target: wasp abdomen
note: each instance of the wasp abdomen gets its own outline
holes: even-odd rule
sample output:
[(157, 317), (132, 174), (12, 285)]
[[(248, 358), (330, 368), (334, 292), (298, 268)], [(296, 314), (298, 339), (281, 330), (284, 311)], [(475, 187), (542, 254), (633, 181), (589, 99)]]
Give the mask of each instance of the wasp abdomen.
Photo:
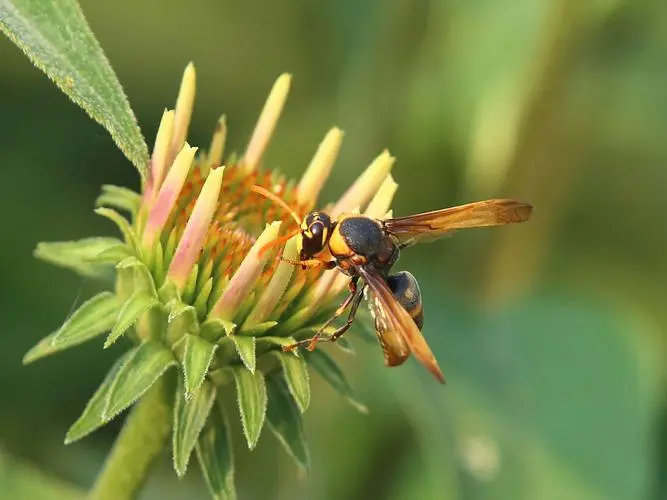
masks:
[(409, 271), (402, 271), (392, 275), (388, 276), (386, 281), (394, 296), (401, 305), (410, 315), (420, 331), (423, 325), (423, 309), (421, 292), (416, 278)]

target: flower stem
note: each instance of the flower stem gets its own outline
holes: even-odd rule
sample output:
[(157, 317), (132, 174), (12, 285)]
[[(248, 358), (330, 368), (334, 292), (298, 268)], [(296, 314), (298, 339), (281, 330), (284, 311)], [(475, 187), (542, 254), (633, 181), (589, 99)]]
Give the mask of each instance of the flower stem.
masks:
[(92, 488), (89, 496), (90, 500), (130, 500), (136, 497), (147, 479), (150, 468), (163, 449), (171, 429), (172, 417), (169, 379), (165, 375), (160, 378), (138, 402), (127, 419), (101, 472)]

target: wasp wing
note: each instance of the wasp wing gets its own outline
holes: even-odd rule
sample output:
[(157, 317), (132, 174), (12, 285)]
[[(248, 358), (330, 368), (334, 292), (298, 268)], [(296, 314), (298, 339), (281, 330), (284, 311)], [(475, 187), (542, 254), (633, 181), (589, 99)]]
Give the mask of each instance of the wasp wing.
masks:
[(369, 289), (371, 310), (375, 318), (375, 326), (385, 354), (385, 363), (389, 366), (393, 366), (403, 363), (411, 351), (415, 356), (428, 370), (435, 378), (444, 383), (445, 379), (435, 357), (414, 321), (396, 299), (383, 277), (371, 270), (361, 267), (359, 271)]
[(530, 218), (533, 208), (530, 204), (509, 199), (490, 199), (449, 208), (397, 218), (393, 218), (384, 220), (384, 225), (387, 231), (395, 236), (406, 246), (418, 241), (436, 239), (458, 229), (495, 226), (524, 222)]

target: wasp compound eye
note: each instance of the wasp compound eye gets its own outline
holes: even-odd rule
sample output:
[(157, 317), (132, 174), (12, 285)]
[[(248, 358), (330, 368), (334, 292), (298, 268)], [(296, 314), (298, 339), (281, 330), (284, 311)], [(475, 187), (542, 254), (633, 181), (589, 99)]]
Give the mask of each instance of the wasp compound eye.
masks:
[(310, 231), (312, 235), (312, 239), (316, 240), (321, 240), (324, 233), (324, 226), (322, 222), (318, 221), (313, 223), (310, 226)]

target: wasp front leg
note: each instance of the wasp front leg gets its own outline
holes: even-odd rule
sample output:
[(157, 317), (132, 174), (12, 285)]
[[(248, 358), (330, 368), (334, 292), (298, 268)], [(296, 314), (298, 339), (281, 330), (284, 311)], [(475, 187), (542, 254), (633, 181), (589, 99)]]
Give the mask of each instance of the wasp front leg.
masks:
[(326, 270), (331, 270), (337, 267), (337, 262), (334, 260), (329, 261), (325, 261), (318, 259), (296, 260), (282, 258), (281, 256), (281, 260), (295, 266), (300, 266), (304, 269), (309, 269), (317, 267), (322, 267)]

